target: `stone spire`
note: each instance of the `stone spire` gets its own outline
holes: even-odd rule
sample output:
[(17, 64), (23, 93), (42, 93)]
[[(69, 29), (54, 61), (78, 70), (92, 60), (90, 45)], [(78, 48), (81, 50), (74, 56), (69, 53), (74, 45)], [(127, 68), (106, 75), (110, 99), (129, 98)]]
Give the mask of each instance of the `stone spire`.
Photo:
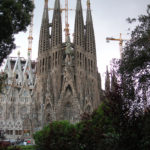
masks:
[(44, 12), (43, 13), (42, 22), (40, 32), (39, 44), (39, 48), (38, 52), (39, 50), (39, 55), (43, 52), (48, 50), (50, 49), (49, 34), (49, 22), (48, 7), (48, 0), (45, 0)]
[(51, 43), (52, 47), (56, 46), (62, 43), (62, 28), (61, 15), (60, 4), (60, 0), (55, 0), (54, 12), (53, 15), (52, 25), (51, 38), (52, 36)]
[(114, 69), (112, 72), (111, 79), (111, 92), (115, 92), (117, 84), (117, 80)]
[(108, 65), (106, 71), (105, 85), (105, 92), (108, 93), (110, 92), (110, 78), (108, 69)]
[(74, 37), (74, 44), (80, 46), (85, 47), (84, 44), (84, 40), (85, 42), (84, 37), (85, 39), (84, 34), (84, 25), (83, 16), (82, 7), (81, 0), (77, 0), (76, 13), (75, 18), (75, 22)]
[(95, 55), (96, 55), (96, 51), (95, 40), (94, 31), (92, 18), (90, 4), (90, 0), (87, 0), (87, 11), (86, 26), (86, 34), (85, 32), (86, 36), (85, 34), (86, 38), (86, 51), (87, 51)]

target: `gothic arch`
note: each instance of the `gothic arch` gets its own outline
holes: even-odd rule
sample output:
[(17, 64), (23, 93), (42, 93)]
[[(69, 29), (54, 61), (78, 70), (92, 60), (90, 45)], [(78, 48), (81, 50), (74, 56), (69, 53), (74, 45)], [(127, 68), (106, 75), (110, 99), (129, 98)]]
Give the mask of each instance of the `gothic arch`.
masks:
[(73, 95), (72, 87), (71, 87), (69, 83), (67, 87), (66, 85), (65, 94), (69, 92), (70, 92), (71, 95)]
[(93, 110), (91, 104), (87, 104), (85, 108), (85, 112), (90, 114)]
[(20, 109), (20, 114), (22, 119), (24, 119), (26, 117), (27, 111), (27, 107), (26, 106), (22, 106)]
[(23, 120), (23, 134), (25, 137), (29, 137), (32, 133), (32, 121), (33, 120), (29, 119), (29, 115), (27, 118)]
[(11, 105), (8, 110), (8, 117), (9, 119), (11, 115), (13, 119), (15, 119), (16, 113), (15, 114), (16, 110), (14, 105)]
[(68, 82), (68, 83), (64, 85), (64, 87), (62, 91), (62, 95), (63, 97), (67, 95), (66, 94), (69, 90), (71, 94), (73, 96), (75, 96), (76, 95), (74, 86), (72, 82)]
[(51, 122), (52, 122), (53, 118), (52, 117), (53, 114), (51, 113), (53, 112), (51, 103), (47, 103), (49, 104), (46, 104), (44, 114), (44, 120), (45, 124), (47, 124)]

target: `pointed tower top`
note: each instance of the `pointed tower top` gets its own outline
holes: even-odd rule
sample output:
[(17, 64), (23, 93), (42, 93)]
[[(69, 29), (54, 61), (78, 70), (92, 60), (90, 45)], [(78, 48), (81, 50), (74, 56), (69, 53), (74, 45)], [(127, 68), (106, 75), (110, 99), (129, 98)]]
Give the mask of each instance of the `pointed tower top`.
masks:
[(117, 87), (117, 80), (115, 70), (113, 68), (111, 76), (111, 91), (114, 92), (115, 92), (115, 91)]
[(87, 20), (85, 21), (90, 22), (92, 23), (92, 19), (91, 10), (91, 5), (90, 0), (87, 0)]
[(108, 66), (106, 66), (106, 71), (105, 84), (105, 92), (108, 93), (110, 92), (110, 78), (108, 68)]
[(77, 11), (82, 10), (82, 7), (81, 0), (77, 0), (76, 12)]
[(90, 4), (91, 6), (90, 0), (87, 0), (87, 8), (90, 9)]
[(55, 5), (54, 9), (57, 10), (55, 9), (60, 9), (60, 0), (55, 0)]
[(84, 22), (82, 8), (81, 0), (77, 0), (76, 11), (75, 17), (75, 21), (74, 36), (74, 44), (79, 46), (83, 48), (83, 50), (85, 46), (85, 42), (84, 27)]
[(54, 10), (53, 15), (52, 23), (51, 34), (51, 46), (52, 48), (56, 46), (61, 45), (62, 41), (62, 27), (61, 16), (60, 1), (61, 0), (55, 0)]
[(40, 33), (39, 44), (39, 49), (38, 51), (40, 56), (40, 52), (41, 53), (44, 51), (49, 50), (50, 46), (49, 35), (49, 22), (48, 7), (48, 0), (45, 0), (45, 4), (43, 14), (42, 20)]
[(48, 0), (45, 0), (45, 8), (48, 8)]
[(45, 0), (45, 4), (48, 3), (48, 0)]

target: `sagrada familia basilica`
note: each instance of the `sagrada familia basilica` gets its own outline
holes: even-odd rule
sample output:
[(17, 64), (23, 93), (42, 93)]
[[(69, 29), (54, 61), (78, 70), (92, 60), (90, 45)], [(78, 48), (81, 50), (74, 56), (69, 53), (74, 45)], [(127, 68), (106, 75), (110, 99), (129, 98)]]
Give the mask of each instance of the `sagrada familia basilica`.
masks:
[(90, 1), (87, 6), (87, 12), (85, 24), (84, 21), (81, 0), (77, 0), (76, 10), (75, 14), (74, 35), (72, 43), (68, 34), (64, 43), (62, 39), (62, 20), (61, 15), (60, 0), (55, 0), (53, 15), (51, 24), (49, 21), (48, 4), (48, 0), (45, 0), (44, 10), (42, 20), (40, 32), (39, 42), (38, 57), (36, 62), (31, 60), (30, 57), (26, 60), (19, 55), (15, 58), (8, 57), (4, 70), (6, 76), (5, 85), (0, 94), (0, 130), (5, 131), (6, 138), (10, 139), (25, 138), (31, 138), (33, 133), (52, 121), (59, 120), (67, 120), (74, 124), (79, 121), (82, 113), (86, 112), (90, 113), (97, 108), (101, 101), (101, 96), (102, 94), (100, 73), (98, 73), (96, 53), (95, 37), (91, 12)]

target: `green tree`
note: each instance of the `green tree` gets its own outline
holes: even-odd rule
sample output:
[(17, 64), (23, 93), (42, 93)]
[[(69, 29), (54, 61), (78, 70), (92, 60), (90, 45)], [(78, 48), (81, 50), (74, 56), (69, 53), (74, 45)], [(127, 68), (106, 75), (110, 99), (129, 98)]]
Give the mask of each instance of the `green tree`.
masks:
[(137, 20), (138, 24), (132, 32), (131, 35), (131, 39), (126, 45), (123, 54), (123, 58), (122, 58), (119, 70), (121, 74), (122, 80), (122, 82), (124, 82), (124, 97), (133, 101), (142, 101), (146, 105), (147, 98), (146, 93), (149, 92), (148, 90), (150, 83), (150, 35), (150, 5), (148, 5), (147, 10), (147, 14), (145, 15), (141, 15), (136, 19), (128, 19), (129, 23), (130, 22)]
[(37, 150), (62, 150), (60, 149), (69, 150), (78, 150), (79, 148), (78, 139), (77, 128), (75, 127), (76, 126), (71, 124), (67, 121), (56, 121), (45, 127), (44, 128), (44, 129), (34, 134), (34, 136), (36, 147)]
[(150, 109), (148, 108), (145, 112), (145, 113), (142, 118), (141, 125), (142, 123), (141, 131), (142, 129), (142, 137), (140, 141), (140, 149), (149, 150), (150, 144)]
[(26, 31), (28, 25), (30, 24), (32, 12), (34, 7), (32, 1), (33, 0), (0, 0), (0, 64), (2, 63), (3, 59), (7, 57), (16, 46), (14, 42), (14, 35), (21, 31)]
[[(148, 93), (150, 92), (149, 90), (150, 80), (150, 5), (148, 5), (147, 10), (147, 14), (145, 15), (141, 15), (136, 19), (132, 19), (128, 18), (128, 20), (131, 24), (134, 20), (138, 22), (138, 24), (132, 32), (131, 35), (131, 39), (126, 45), (124, 49), (123, 56), (122, 60), (120, 62), (119, 71), (121, 80), (121, 84), (123, 91), (122, 97), (127, 104), (129, 109), (130, 109), (129, 114), (127, 113), (128, 118), (125, 116), (126, 120), (123, 125), (121, 130), (120, 145), (120, 150), (135, 150), (133, 149), (139, 150), (143, 149), (147, 150), (149, 146), (150, 141), (149, 136), (149, 117), (148, 119), (149, 114), (148, 113), (144, 113), (143, 110), (145, 110), (147, 106), (147, 101), (149, 98), (147, 94)], [(142, 101), (143, 105), (140, 105)]]
[(113, 83), (113, 92), (109, 91), (109, 93), (107, 90), (107, 94), (105, 98), (97, 110), (94, 111), (91, 115), (85, 114), (83, 116), (82, 121), (78, 124), (79, 136), (80, 145), (82, 145), (83, 149), (86, 150), (97, 150), (101, 149), (106, 150), (116, 150), (120, 148), (119, 142), (120, 140), (122, 126), (124, 123), (124, 115), (126, 110), (122, 108), (123, 104), (123, 103), (121, 95), (121, 89), (118, 85), (116, 80), (114, 80)]

